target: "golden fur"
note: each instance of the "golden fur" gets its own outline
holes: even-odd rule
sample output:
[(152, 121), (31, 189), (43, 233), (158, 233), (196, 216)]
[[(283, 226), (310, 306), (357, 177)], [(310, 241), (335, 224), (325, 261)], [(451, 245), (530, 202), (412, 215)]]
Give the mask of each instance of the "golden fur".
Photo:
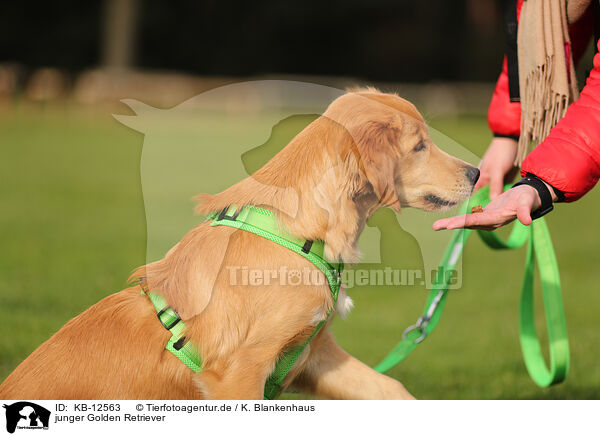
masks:
[[(254, 286), (231, 283), (231, 267), (265, 270), (316, 268), (309, 261), (281, 246), (256, 235), (228, 227), (211, 227), (207, 222), (194, 228), (160, 260), (140, 268), (131, 278), (146, 277), (150, 289), (161, 292), (182, 317), (188, 328), (186, 336), (198, 344), (204, 370), (196, 375), (163, 347), (170, 335), (161, 325), (149, 300), (135, 286), (105, 298), (69, 322), (29, 356), (0, 386), (1, 399), (262, 399), (265, 382), (282, 352), (306, 340), (334, 303), (326, 282), (291, 285), (275, 281)], [(467, 164), (442, 152), (430, 141), (423, 118), (412, 104), (393, 94), (385, 94), (371, 88), (352, 91), (335, 100), (321, 117), (314, 121), (256, 173), (216, 195), (200, 194), (197, 210), (202, 215), (235, 204), (239, 206), (251, 204), (274, 210), (281, 226), (298, 238), (325, 241), (327, 258), (352, 263), (358, 259), (357, 241), (368, 217), (381, 207), (389, 206), (397, 211), (409, 206), (439, 211), (469, 196), (474, 183)], [(339, 348), (326, 325), (308, 345), (284, 383), (327, 399), (412, 398), (400, 383), (369, 368)]]

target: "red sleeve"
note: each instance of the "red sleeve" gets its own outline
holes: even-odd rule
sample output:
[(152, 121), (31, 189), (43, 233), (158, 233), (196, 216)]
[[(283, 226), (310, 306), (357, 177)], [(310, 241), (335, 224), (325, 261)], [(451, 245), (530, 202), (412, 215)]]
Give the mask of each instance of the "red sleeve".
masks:
[(507, 69), (507, 62), (506, 57), (504, 57), (502, 71), (498, 79), (490, 104), (488, 111), (488, 123), (491, 130), (495, 135), (504, 136), (509, 136), (518, 137), (520, 134), (520, 129), (521, 107), (519, 102), (511, 102), (509, 92), (509, 83)]
[(522, 174), (533, 173), (565, 194), (565, 201), (574, 201), (581, 197), (593, 187), (600, 177), (600, 54), (597, 52), (594, 58), (593, 68), (581, 93), (580, 98), (569, 107), (565, 116), (551, 131), (547, 138), (527, 156), (522, 165)]

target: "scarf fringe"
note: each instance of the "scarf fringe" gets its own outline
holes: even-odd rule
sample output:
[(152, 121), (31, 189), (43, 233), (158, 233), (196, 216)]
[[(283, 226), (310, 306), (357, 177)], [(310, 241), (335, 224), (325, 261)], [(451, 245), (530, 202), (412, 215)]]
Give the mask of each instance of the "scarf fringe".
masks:
[(550, 131), (565, 114), (571, 100), (569, 95), (555, 93), (551, 90), (554, 56), (547, 56), (544, 64), (537, 67), (528, 74), (525, 81), (524, 93), (521, 97), (521, 133), (518, 144), (518, 149), (515, 164), (520, 166), (529, 150), (530, 146), (535, 147), (547, 137)]

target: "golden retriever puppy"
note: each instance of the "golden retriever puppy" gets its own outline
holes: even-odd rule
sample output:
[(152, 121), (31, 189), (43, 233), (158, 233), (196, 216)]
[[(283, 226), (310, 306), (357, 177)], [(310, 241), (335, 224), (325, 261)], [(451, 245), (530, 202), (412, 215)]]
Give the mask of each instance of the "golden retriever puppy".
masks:
[[(258, 284), (232, 281), (232, 273), (242, 268), (261, 271), (302, 270), (323, 274), (309, 260), (278, 244), (247, 231), (204, 223), (193, 229), (160, 260), (140, 268), (132, 278), (144, 277), (151, 291), (161, 293), (186, 323), (186, 339), (197, 345), (202, 361), (202, 371), (195, 373), (164, 348), (170, 334), (161, 324), (149, 299), (137, 285), (107, 297), (73, 319), (23, 361), (0, 387), (1, 399), (262, 399), (267, 379), (281, 354), (306, 341), (333, 308), (333, 297), (326, 279), (313, 283), (282, 284), (279, 280), (265, 280)], [(470, 196), (479, 170), (439, 150), (430, 139), (423, 118), (412, 104), (397, 96), (370, 89), (352, 91), (333, 101), (324, 114), (309, 125), (256, 173), (216, 195), (200, 194), (198, 212), (205, 215), (231, 206), (253, 205), (272, 210), (281, 228), (298, 239), (325, 241), (325, 258), (350, 263), (358, 260), (357, 242), (368, 218), (379, 208), (388, 206), (400, 213), (402, 207), (414, 207), (429, 211), (445, 210)], [(401, 383), (375, 371), (345, 352), (336, 343), (325, 324), (308, 344), (284, 380), (283, 388), (290, 387), (321, 397), (336, 399), (412, 399)], [(345, 312), (352, 304), (342, 290), (337, 301), (337, 312)]]

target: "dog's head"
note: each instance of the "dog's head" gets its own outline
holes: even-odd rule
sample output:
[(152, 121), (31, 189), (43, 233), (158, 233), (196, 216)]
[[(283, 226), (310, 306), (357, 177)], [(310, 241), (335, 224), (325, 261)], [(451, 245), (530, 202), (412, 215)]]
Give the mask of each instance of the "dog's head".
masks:
[(430, 139), (424, 119), (412, 104), (396, 95), (382, 93), (372, 89), (366, 89), (349, 93), (335, 100), (323, 115), (342, 126), (349, 134), (350, 139), (343, 156), (349, 171), (354, 174), (357, 195), (363, 195), (368, 190), (378, 198), (377, 206), (389, 206), (399, 212), (402, 207), (413, 207), (430, 211), (440, 211), (448, 209), (469, 197), (479, 176), (479, 170), (471, 165), (440, 150)]

